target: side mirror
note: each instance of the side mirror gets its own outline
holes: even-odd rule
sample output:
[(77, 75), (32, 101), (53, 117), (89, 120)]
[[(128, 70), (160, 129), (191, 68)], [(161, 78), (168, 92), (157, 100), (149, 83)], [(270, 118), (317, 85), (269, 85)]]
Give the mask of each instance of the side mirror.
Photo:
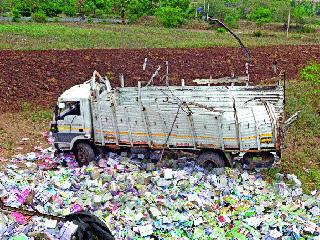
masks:
[(66, 107), (65, 103), (61, 102), (59, 102), (58, 105), (59, 109), (64, 109)]

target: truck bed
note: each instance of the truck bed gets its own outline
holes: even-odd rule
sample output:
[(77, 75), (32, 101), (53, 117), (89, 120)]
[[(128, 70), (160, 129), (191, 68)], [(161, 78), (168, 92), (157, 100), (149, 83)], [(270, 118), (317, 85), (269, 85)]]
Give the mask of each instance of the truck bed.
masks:
[(281, 86), (264, 87), (242, 86), (184, 86), (156, 87), (152, 86), (143, 88), (133, 87), (120, 88), (109, 91), (102, 91), (92, 102), (92, 107), (94, 120), (94, 138), (97, 145), (133, 146), (144, 145), (154, 148), (182, 148), (191, 149), (211, 148), (229, 151), (269, 150), (276, 148), (277, 130), (277, 124), (283, 113), (283, 90)]

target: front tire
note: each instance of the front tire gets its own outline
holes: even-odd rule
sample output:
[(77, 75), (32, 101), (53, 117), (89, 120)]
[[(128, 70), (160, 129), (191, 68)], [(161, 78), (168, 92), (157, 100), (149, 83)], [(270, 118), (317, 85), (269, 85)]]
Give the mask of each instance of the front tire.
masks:
[(87, 165), (91, 162), (95, 160), (95, 154), (94, 150), (90, 144), (86, 143), (80, 143), (76, 145), (75, 149), (75, 153), (76, 159), (80, 167)]

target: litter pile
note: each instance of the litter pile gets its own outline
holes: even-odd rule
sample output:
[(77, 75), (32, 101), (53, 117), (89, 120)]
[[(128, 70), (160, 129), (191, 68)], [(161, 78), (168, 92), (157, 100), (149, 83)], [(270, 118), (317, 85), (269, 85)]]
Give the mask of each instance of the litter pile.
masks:
[[(278, 175), (278, 180), (273, 186), (264, 181), (259, 173), (250, 173), (236, 169), (218, 169), (208, 172), (191, 161), (177, 168), (157, 169), (140, 154), (129, 157), (124, 153), (120, 155), (109, 153), (107, 157), (80, 169), (71, 155), (60, 155), (54, 158), (52, 149), (48, 148), (38, 152), (15, 156), (4, 170), (0, 171), (0, 196), (8, 206), (23, 207), (54, 215), (65, 215), (83, 210), (89, 211), (107, 224), (116, 239), (283, 239), (297, 239), (301, 237), (312, 239), (320, 239), (320, 191), (315, 191), (310, 195), (302, 194), (301, 183), (294, 175)], [(46, 239), (69, 239), (77, 226), (71, 223), (64, 223), (35, 216), (31, 217), (17, 213), (5, 214), (0, 212), (0, 238), (16, 240), (33, 239), (40, 235)], [(19, 167), (23, 162), (27, 168)]]

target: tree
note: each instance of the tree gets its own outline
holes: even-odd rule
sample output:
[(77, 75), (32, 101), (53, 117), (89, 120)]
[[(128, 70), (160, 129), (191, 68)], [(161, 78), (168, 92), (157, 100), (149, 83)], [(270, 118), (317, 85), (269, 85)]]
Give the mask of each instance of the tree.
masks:
[(136, 21), (139, 17), (150, 14), (151, 15), (155, 14), (154, 13), (154, 1), (150, 0), (113, 0), (112, 7), (115, 13), (130, 20), (132, 22)]
[(209, 7), (209, 16), (214, 17), (212, 18), (224, 19), (226, 15), (231, 15), (230, 8), (227, 7), (224, 1), (225, 0), (210, 0), (208, 1)]
[(191, 1), (189, 0), (161, 0), (160, 3), (160, 7), (165, 7), (180, 8), (183, 12), (188, 10), (190, 6)]
[(22, 16), (26, 16), (27, 17), (31, 16), (32, 12), (34, 12), (35, 8), (33, 1), (29, 0), (23, 1), (18, 0), (14, 0), (12, 8), (16, 10), (14, 11), (19, 11), (19, 12)]
[(67, 14), (66, 15), (71, 17), (76, 15), (77, 11), (77, 0), (67, 0), (63, 6), (63, 13)]
[(1, 0), (0, 3), (0, 13), (3, 12), (1, 13), (10, 12), (12, 9), (12, 4), (13, 6), (12, 0)]
[(233, 28), (238, 28), (239, 26), (238, 22), (240, 17), (241, 16), (235, 15), (226, 15), (224, 19), (224, 23), (227, 24), (228, 27)]
[(301, 5), (297, 5), (299, 6), (294, 7), (291, 14), (293, 21), (300, 25), (304, 25), (306, 22), (306, 18), (308, 15), (307, 11), (306, 10), (305, 6)]
[(258, 27), (260, 28), (263, 24), (271, 22), (272, 18), (272, 14), (270, 10), (266, 8), (260, 7), (250, 13), (249, 18), (250, 20), (255, 21)]
[(283, 23), (287, 22), (288, 14), (289, 10), (291, 7), (291, 0), (279, 0), (277, 1), (271, 1), (271, 9), (273, 17), (273, 21), (277, 22), (281, 22)]
[[(64, 2), (61, 0), (46, 0), (48, 1), (43, 1), (39, 8), (47, 15), (45, 16), (54, 17), (63, 12), (63, 6)], [(40, 14), (41, 16), (41, 12), (40, 10)]]
[(182, 24), (185, 20), (183, 16), (183, 13), (181, 9), (177, 7), (160, 7), (155, 14), (159, 22), (165, 26), (166, 27), (173, 28), (171, 27), (176, 27)]
[(261, 8), (266, 8), (270, 9), (271, 3), (269, 2), (274, 0), (263, 0), (265, 1), (257, 0), (241, 0), (238, 7), (241, 19), (248, 19), (250, 15), (250, 13), (254, 12), (256, 9)]
[(148, 0), (130, 0), (127, 5), (126, 10), (127, 15), (130, 21), (133, 22), (137, 20), (139, 18), (145, 15), (153, 15), (154, 13), (152, 3), (152, 1)]
[(88, 14), (93, 13), (94, 16), (96, 16), (97, 10), (102, 10), (100, 11), (108, 13), (111, 12), (112, 6), (113, 6), (113, 2), (109, 0), (85, 0), (83, 4), (83, 8), (85, 12), (86, 13)]

